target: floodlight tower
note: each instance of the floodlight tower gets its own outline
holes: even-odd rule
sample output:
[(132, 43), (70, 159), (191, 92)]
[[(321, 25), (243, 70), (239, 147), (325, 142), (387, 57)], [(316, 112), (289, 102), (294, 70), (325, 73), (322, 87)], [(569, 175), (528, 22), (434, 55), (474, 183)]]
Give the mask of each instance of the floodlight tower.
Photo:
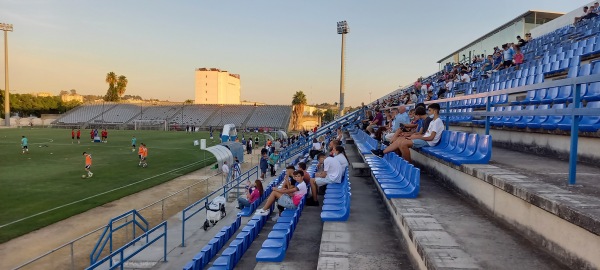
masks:
[(340, 93), (339, 112), (339, 116), (343, 116), (344, 114), (343, 109), (344, 111), (344, 94), (345, 90), (344, 86), (345, 76), (345, 37), (349, 32), (349, 27), (346, 21), (339, 21), (341, 22), (337, 22), (337, 33), (342, 35), (341, 56), (341, 63), (340, 86)]
[(5, 93), (4, 98), (5, 124), (6, 126), (10, 126), (10, 112), (9, 89), (9, 82), (8, 53), (8, 49), (7, 32), (9, 31), (13, 32), (13, 26), (12, 24), (0, 23), (0, 30), (4, 31), (4, 44), (5, 52), (4, 50), (5, 56)]

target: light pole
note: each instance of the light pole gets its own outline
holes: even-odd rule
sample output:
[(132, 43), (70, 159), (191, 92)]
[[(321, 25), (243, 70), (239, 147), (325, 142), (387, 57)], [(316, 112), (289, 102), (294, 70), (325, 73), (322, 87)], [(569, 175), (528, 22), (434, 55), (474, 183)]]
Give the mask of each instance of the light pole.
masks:
[(349, 27), (346, 21), (341, 21), (337, 23), (337, 33), (342, 35), (341, 56), (341, 63), (340, 86), (340, 93), (339, 112), (339, 116), (343, 116), (344, 114), (343, 109), (344, 111), (344, 96), (345, 88), (344, 90), (345, 72), (345, 67), (344, 63), (345, 53), (345, 37), (348, 32), (349, 34)]
[(8, 55), (8, 50), (7, 31), (13, 31), (13, 24), (0, 23), (0, 30), (4, 31), (4, 45), (5, 51), (4, 49), (5, 57), (5, 93), (4, 97), (5, 125), (10, 127), (10, 112), (9, 89), (9, 78)]

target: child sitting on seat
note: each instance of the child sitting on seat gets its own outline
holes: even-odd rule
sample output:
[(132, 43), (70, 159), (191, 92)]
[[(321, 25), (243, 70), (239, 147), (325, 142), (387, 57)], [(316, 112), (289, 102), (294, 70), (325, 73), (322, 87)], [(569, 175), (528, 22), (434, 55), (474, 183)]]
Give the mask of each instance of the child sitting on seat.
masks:
[(304, 176), (304, 171), (298, 170), (293, 172), (293, 177), (297, 184), (296, 186), (289, 189), (279, 188), (274, 187), (273, 190), (263, 208), (256, 211), (256, 214), (265, 216), (269, 215), (271, 205), (277, 200), (278, 204), (283, 207), (289, 209), (296, 209), (302, 199), (307, 193), (307, 188), (306, 184), (303, 180)]

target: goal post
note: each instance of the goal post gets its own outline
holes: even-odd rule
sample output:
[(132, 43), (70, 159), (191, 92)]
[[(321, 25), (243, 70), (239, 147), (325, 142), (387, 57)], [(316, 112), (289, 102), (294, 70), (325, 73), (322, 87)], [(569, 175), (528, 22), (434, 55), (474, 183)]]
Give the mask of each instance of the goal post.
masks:
[(167, 131), (167, 121), (165, 120), (134, 120), (134, 130), (158, 130)]

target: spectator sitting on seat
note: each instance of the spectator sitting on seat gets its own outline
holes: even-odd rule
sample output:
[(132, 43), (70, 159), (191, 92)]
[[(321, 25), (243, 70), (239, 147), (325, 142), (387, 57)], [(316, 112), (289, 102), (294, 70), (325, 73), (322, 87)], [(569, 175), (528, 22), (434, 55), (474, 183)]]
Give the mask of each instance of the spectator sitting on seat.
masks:
[(378, 107), (375, 110), (376, 114), (372, 122), (371, 120), (368, 127), (367, 126), (367, 131), (374, 136), (374, 128), (382, 126), (383, 119), (383, 115)]
[(414, 134), (423, 134), (423, 127), (425, 124), (428, 126), (431, 119), (426, 114), (425, 104), (420, 103), (416, 106), (414, 119), (411, 123), (404, 126), (405, 132), (400, 133), (394, 140), (395, 143), (398, 138), (405, 138), (410, 136)]
[(342, 146), (339, 145), (335, 147), (333, 152), (334, 154), (334, 159), (335, 159), (340, 163), (341, 167), (341, 174), (343, 174), (348, 166), (349, 163), (348, 160), (347, 156), (345, 152), (345, 148)]
[(493, 69), (493, 71), (498, 71), (504, 68), (503, 62), (502, 59), (501, 51), (497, 51), (494, 55), (495, 55)]
[(414, 91), (412, 93), (411, 91), (409, 103), (407, 104), (414, 104), (418, 102), (418, 97)]
[(343, 135), (344, 135), (342, 130), (343, 129), (339, 128), (335, 131), (337, 132), (336, 140), (340, 141), (341, 143), (343, 140)]
[(580, 19), (584, 20), (593, 18), (598, 16), (598, 10), (597, 12), (598, 6), (598, 2), (596, 2), (594, 6), (590, 6), (588, 10), (588, 13), (582, 18)]
[(296, 181), (293, 178), (293, 174), (295, 170), (295, 167), (291, 165), (290, 165), (286, 167), (286, 176), (285, 176), (282, 184), (281, 185), (282, 188), (285, 189), (289, 189), (295, 186), (296, 185)]
[(508, 44), (505, 44), (502, 46), (503, 50), (503, 66), (504, 68), (508, 68), (512, 66), (513, 65), (514, 51), (512, 47)]
[(465, 70), (462, 70), (461, 73), (460, 81), (464, 83), (469, 83), (471, 80), (470, 76), (468, 74)]
[(308, 172), (307, 171), (307, 167), (306, 163), (302, 162), (299, 162), (298, 164), (298, 168), (304, 172), (304, 180), (306, 183), (310, 183), (310, 176)]
[(528, 43), (529, 42), (532, 40), (531, 33), (526, 33), (525, 35), (525, 39)]
[(493, 63), (494, 61), (492, 55), (488, 55), (486, 60), (483, 63), (480, 69), (481, 70), (481, 74), (485, 74), (490, 71), (491, 71), (493, 67)]
[(518, 67), (517, 68), (524, 62), (524, 56), (519, 46), (515, 45), (514, 48), (515, 46), (514, 64)]
[(371, 121), (373, 121), (374, 117), (373, 116), (372, 111), (367, 109), (366, 111), (365, 109), (365, 119), (362, 120), (362, 129), (366, 131)]
[(393, 141), (403, 130), (401, 129), (405, 126), (410, 124), (410, 118), (408, 114), (406, 112), (406, 107), (404, 106), (400, 106), (400, 107), (392, 109), (395, 115), (392, 127), (391, 132), (386, 135), (385, 136), (385, 140), (389, 142)]
[(583, 9), (583, 13), (584, 13), (583, 15), (579, 17), (575, 17), (574, 19), (574, 23), (572, 24), (576, 24), (580, 21), (587, 15), (589, 10), (588, 6), (584, 6)]
[(321, 152), (322, 148), (322, 144), (319, 142), (318, 142), (317, 138), (313, 138), (312, 147), (309, 153), (309, 157), (312, 159), (319, 153)]
[(310, 183), (312, 192), (312, 196), (313, 200), (308, 205), (318, 205), (318, 200), (317, 193), (318, 187), (326, 185), (332, 183), (340, 183), (341, 173), (341, 165), (338, 160), (337, 160), (332, 157), (327, 156), (323, 153), (320, 153), (318, 156), (319, 167), (321, 164), (323, 167), (323, 171), (315, 173), (315, 178), (311, 178)]
[(518, 44), (516, 44), (520, 47), (523, 47), (526, 43), (527, 45), (527, 41), (521, 38), (521, 36), (517, 36), (516, 38), (518, 42)]
[(432, 91), (428, 91), (427, 95), (425, 99), (427, 101), (437, 100), (436, 99), (434, 96)]
[(329, 142), (327, 150), (328, 151), (328, 155), (332, 157), (334, 156), (333, 151), (334, 148), (340, 145), (340, 141), (334, 139)]
[(262, 196), (264, 191), (263, 188), (262, 183), (261, 181), (257, 179), (254, 184), (254, 188), (248, 187), (246, 189), (246, 193), (238, 198), (238, 209), (241, 209), (247, 206), (249, 206)]
[[(439, 114), (440, 108), (439, 104), (430, 104), (428, 109), (429, 113), (433, 115), (432, 121), (424, 135), (415, 134), (405, 139), (399, 139), (398, 142), (402, 157), (405, 160), (409, 163), (412, 163), (410, 148), (417, 149), (425, 147), (435, 146), (439, 142), (441, 135), (444, 130), (444, 126), (443, 121), (439, 118)], [(386, 150), (377, 153), (381, 158), (385, 153)]]
[(277, 199), (278, 205), (279, 205), (287, 209), (296, 209), (298, 205), (301, 200), (307, 193), (307, 185), (303, 180), (304, 176), (304, 172), (300, 170), (296, 170), (293, 175), (294, 179), (298, 184), (294, 187), (289, 189), (285, 189), (273, 188), (273, 190), (262, 209), (257, 210), (256, 214), (265, 216), (269, 215), (271, 206)]

